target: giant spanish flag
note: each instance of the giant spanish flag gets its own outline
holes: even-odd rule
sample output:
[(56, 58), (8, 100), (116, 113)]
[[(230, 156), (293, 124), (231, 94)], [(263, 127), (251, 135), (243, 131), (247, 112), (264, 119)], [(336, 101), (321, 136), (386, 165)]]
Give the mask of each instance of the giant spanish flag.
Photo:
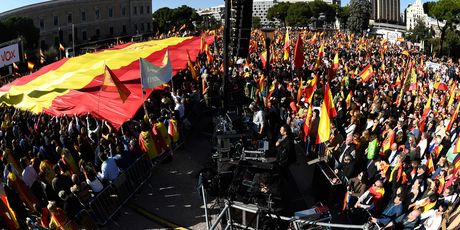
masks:
[[(72, 114), (83, 115), (89, 112), (97, 118), (109, 121), (115, 128), (119, 128), (122, 123), (132, 118), (142, 104), (142, 95), (140, 83), (139, 58), (143, 58), (156, 65), (161, 65), (165, 53), (168, 48), (174, 74), (183, 69), (187, 68), (187, 55), (184, 55), (188, 49), (191, 57), (196, 57), (200, 49), (200, 37), (174, 37), (162, 40), (154, 40), (141, 43), (129, 43), (117, 46), (100, 52), (87, 54), (68, 59), (64, 59), (48, 65), (29, 75), (18, 79), (0, 88), (0, 103), (13, 106), (20, 109), (38, 113), (44, 112), (53, 115), (63, 115)], [(100, 91), (104, 75), (104, 63), (108, 66), (131, 93), (124, 104), (118, 92), (112, 92)], [(149, 88), (146, 92), (145, 99), (153, 92)], [(205, 42), (212, 43), (212, 37), (207, 37)]]

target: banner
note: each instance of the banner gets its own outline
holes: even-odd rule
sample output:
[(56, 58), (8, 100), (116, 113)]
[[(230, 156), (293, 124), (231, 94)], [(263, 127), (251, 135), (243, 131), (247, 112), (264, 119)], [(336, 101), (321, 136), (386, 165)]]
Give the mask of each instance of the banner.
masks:
[(12, 64), (12, 63), (20, 61), (19, 47), (17, 43), (15, 44), (1, 48), (0, 49), (0, 68), (4, 66)]

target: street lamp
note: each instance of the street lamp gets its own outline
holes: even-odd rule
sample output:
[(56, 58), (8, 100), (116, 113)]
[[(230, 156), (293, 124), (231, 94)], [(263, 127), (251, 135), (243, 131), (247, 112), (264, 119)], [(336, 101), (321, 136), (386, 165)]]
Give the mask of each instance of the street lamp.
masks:
[(265, 75), (267, 80), (266, 89), (266, 106), (268, 106), (269, 99), (268, 96), (268, 91), (271, 83), (270, 72), (270, 48), (271, 40), (273, 40), (274, 36), (274, 29), (270, 27), (264, 27), (260, 30), (264, 33), (265, 41), (265, 46), (267, 50), (266, 55), (266, 60)]

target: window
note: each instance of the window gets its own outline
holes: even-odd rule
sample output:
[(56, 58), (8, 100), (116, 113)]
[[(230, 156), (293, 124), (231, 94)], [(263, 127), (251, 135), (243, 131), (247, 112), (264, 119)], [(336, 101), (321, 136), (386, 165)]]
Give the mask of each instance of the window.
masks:
[(97, 19), (101, 18), (100, 17), (100, 10), (98, 9), (97, 8), (95, 12), (96, 18)]
[(141, 31), (144, 31), (144, 23), (142, 23), (140, 24), (141, 28)]
[(138, 14), (137, 13), (137, 7), (135, 6), (133, 10), (134, 10), (134, 15)]
[(86, 14), (83, 10), (81, 13), (81, 21), (86, 21)]
[(109, 8), (109, 17), (113, 17), (113, 8)]
[(72, 15), (70, 12), (68, 15), (68, 23), (71, 24), (72, 22)]
[(83, 30), (82, 35), (83, 40), (87, 40), (87, 33), (88, 32), (84, 31)]
[(123, 25), (122, 28), (123, 34), (126, 34), (127, 33), (126, 26), (127, 25)]
[(147, 23), (147, 31), (150, 31), (150, 23)]
[(137, 34), (137, 32), (138, 28), (136, 23), (135, 25), (134, 23), (134, 29)]
[(40, 23), (40, 29), (44, 29), (44, 19), (40, 19), (39, 25)]
[(59, 22), (59, 17), (58, 16), (54, 16), (54, 21), (53, 19), (54, 23), (54, 26), (58, 26)]
[(150, 13), (150, 6), (148, 4), (146, 7), (146, 12), (147, 14)]
[(72, 35), (70, 32), (68, 35), (68, 39), (69, 43), (72, 42)]
[(114, 33), (114, 28), (112, 27), (110, 27), (109, 30), (110, 31), (110, 35), (113, 35)]
[(140, 13), (142, 16), (144, 9), (144, 7), (142, 5), (140, 8)]
[(96, 29), (96, 36), (98, 36), (99, 38), (100, 34), (100, 29)]
[(126, 9), (124, 6), (122, 9), (122, 16), (125, 16), (126, 14)]

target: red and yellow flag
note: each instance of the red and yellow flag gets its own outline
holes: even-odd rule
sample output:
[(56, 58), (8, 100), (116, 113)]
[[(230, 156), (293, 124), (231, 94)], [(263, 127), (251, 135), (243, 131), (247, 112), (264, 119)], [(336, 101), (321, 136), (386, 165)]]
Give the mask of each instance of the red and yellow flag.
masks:
[(29, 61), (27, 62), (28, 66), (28, 68), (31, 72), (34, 68), (35, 64)]
[(303, 91), (304, 97), (306, 102), (310, 104), (311, 104), (312, 99), (315, 91), (316, 91), (318, 78), (318, 74), (316, 74), (314, 78), (308, 82), (306, 87)]
[(295, 47), (294, 52), (294, 66), (297, 68), (302, 68), (303, 65), (305, 60), (304, 53), (303, 42), (299, 32)]
[(424, 107), (420, 123), (420, 131), (423, 132), (424, 132), (425, 125), (425, 121), (428, 115), (431, 110), (431, 103), (432, 93), (431, 91), (428, 99)]
[(454, 160), (453, 162), (454, 168), (454, 172), (453, 174), (454, 176), (460, 167), (460, 154), (458, 154)]
[(460, 138), (457, 138), (457, 140), (454, 148), (453, 151), (454, 154), (460, 153)]
[(309, 40), (310, 45), (314, 45), (317, 41), (317, 33), (314, 33), (313, 37)]
[(351, 104), (351, 101), (353, 93), (350, 89), (350, 91), (345, 100), (346, 106), (348, 108), (349, 108)]
[(60, 43), (59, 44), (59, 50), (64, 51), (65, 50), (64, 46)]
[(335, 55), (333, 61), (332, 69), (335, 71), (337, 71), (339, 67), (339, 58), (338, 53), (336, 50)]
[(410, 56), (410, 54), (408, 50), (404, 50), (401, 54), (403, 55)]
[(427, 157), (426, 165), (427, 169), (427, 173), (430, 174), (435, 171), (434, 166), (433, 160), (430, 152), (429, 154), (428, 152)]
[(309, 105), (306, 116), (303, 126), (303, 135), (304, 135), (302, 139), (303, 139), (305, 143), (307, 140), (308, 135), (310, 130), (312, 115), (312, 105)]
[[(446, 131), (450, 131), (451, 127), (452, 127), (453, 123), (457, 117), (458, 116), (459, 108), (460, 103), (458, 103), (454, 113), (451, 118), (448, 125), (447, 124)], [(458, 139), (460, 139), (459, 137)]]
[(210, 51), (209, 45), (207, 43), (205, 46), (205, 51), (207, 58), (207, 60), (208, 64), (213, 62), (213, 57)]
[(327, 105), (328, 114), (331, 119), (335, 118), (337, 116), (337, 112), (335, 107), (331, 90), (329, 84), (326, 84), (326, 85), (325, 89), (328, 95), (327, 100), (328, 98), (327, 102), (326, 107)]
[(321, 108), (321, 112), (320, 119), (318, 127), (318, 133), (316, 143), (317, 144), (323, 143), (329, 140), (331, 133), (331, 126), (330, 128), (331, 123), (330, 118), (328, 113), (327, 104), (328, 102), (327, 93), (325, 93), (325, 98), (323, 101)]
[(359, 75), (361, 78), (363, 82), (365, 82), (369, 81), (371, 77), (375, 74), (371, 65), (369, 63), (359, 74)]
[(122, 101), (125, 102), (125, 101), (131, 93), (130, 91), (118, 78), (107, 65), (105, 65), (104, 78), (101, 87), (101, 91), (111, 91), (112, 89), (116, 89)]
[(283, 60), (285, 61), (289, 60), (290, 50), (290, 43), (289, 34), (288, 30), (286, 30), (285, 41), (283, 51), (284, 51), (283, 56)]
[(301, 99), (303, 92), (303, 79), (304, 78), (300, 77), (300, 81), (298, 90), (296, 99), (297, 103), (299, 103)]
[(391, 129), (390, 129), (387, 134), (383, 142), (382, 143), (382, 153), (383, 153), (387, 150), (391, 148), (391, 146), (394, 142), (395, 134), (393, 130)]
[(260, 57), (264, 70), (266, 67), (267, 55), (267, 51), (265, 50), (261, 52), (259, 56)]
[(187, 54), (187, 65), (190, 72), (193, 80), (198, 80), (198, 77), (195, 69), (190, 58), (189, 52), (190, 51), (186, 50)]
[(417, 75), (415, 71), (415, 68), (412, 68), (411, 72), (410, 81), (409, 91), (416, 90), (417, 90)]

